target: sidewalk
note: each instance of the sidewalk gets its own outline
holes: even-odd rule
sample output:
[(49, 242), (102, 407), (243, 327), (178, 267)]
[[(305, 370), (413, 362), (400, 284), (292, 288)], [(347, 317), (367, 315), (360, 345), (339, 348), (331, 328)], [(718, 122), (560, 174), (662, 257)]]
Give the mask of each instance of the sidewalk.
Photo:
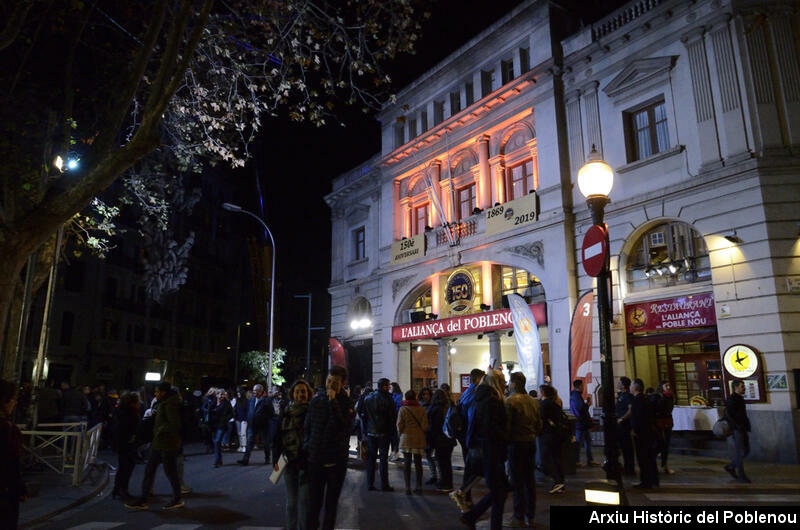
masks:
[(19, 523), (20, 527), (30, 526), (46, 520), (56, 515), (86, 502), (103, 491), (109, 480), (109, 468), (105, 465), (99, 465), (90, 471), (81, 485), (72, 487), (72, 474), (61, 475), (54, 472), (33, 472), (24, 474), (24, 478), (32, 490), (39, 490), (24, 503), (21, 503)]

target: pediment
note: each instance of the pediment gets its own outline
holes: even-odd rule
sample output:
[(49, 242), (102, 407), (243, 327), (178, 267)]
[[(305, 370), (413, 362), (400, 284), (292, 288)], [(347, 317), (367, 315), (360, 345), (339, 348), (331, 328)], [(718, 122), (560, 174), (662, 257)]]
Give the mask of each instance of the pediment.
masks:
[(368, 216), (370, 207), (368, 205), (360, 204), (356, 204), (349, 207), (346, 212), (345, 216), (347, 220), (348, 225), (353, 226), (366, 220)]
[(605, 94), (613, 98), (630, 91), (639, 89), (643, 85), (654, 79), (658, 78), (671, 70), (677, 60), (677, 56), (665, 56), (661, 57), (657, 57), (638, 59), (629, 64), (613, 79), (602, 89)]

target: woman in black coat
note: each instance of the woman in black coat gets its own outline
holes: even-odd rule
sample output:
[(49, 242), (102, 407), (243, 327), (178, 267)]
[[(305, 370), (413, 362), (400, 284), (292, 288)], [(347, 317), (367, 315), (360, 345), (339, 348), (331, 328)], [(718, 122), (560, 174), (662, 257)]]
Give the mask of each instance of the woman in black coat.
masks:
[(22, 467), (21, 463), (22, 451), (22, 436), (20, 431), (12, 421), (12, 416), (16, 401), (16, 387), (13, 383), (0, 379), (0, 478), (0, 528), (16, 529), (18, 524), (19, 508), (19, 502), (27, 500), (27, 492), (25, 484), (22, 478)]
[(456, 442), (445, 435), (443, 431), (443, 426), (447, 411), (452, 404), (443, 390), (436, 389), (430, 403), (427, 408), (429, 427), (427, 434), (427, 442), (435, 456), (441, 479), (435, 486), (440, 490), (449, 490), (453, 489), (452, 464), (452, 453)]
[(115, 412), (112, 424), (112, 447), (118, 454), (118, 468), (112, 493), (112, 500), (120, 497), (124, 500), (132, 496), (128, 491), (129, 481), (135, 466), (137, 457), (137, 446), (136, 435), (141, 421), (139, 411), (139, 396), (134, 392), (124, 392), (120, 398), (120, 403)]
[(216, 402), (209, 411), (209, 423), (213, 436), (214, 453), (215, 455), (214, 467), (218, 467), (222, 466), (222, 442), (229, 422), (233, 417), (233, 409), (227, 397), (227, 392), (221, 389), (217, 391), (217, 398)]
[(542, 464), (555, 482), (548, 493), (561, 493), (565, 491), (564, 477), (561, 465), (561, 446), (563, 441), (560, 427), (563, 411), (556, 401), (557, 393), (551, 385), (542, 385), (539, 390), (542, 397), (540, 404), (540, 413), (542, 418), (543, 430), (539, 440)]

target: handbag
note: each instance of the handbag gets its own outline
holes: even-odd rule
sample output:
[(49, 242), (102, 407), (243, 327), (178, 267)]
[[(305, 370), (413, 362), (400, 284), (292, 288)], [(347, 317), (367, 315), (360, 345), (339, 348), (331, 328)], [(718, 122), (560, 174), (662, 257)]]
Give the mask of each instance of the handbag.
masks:
[(730, 424), (727, 418), (721, 418), (716, 421), (712, 428), (712, 432), (716, 437), (724, 439), (732, 435), (732, 429)]

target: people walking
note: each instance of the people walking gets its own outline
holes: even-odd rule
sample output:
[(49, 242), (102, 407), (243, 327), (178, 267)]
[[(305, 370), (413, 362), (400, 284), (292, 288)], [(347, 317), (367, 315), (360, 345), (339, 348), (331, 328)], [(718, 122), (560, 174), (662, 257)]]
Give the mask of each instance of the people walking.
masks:
[(281, 411), (278, 423), (279, 427), (273, 439), (272, 454), (273, 469), (278, 472), (280, 460), (282, 456), (287, 460), (283, 473), (286, 492), (286, 524), (287, 530), (306, 530), (307, 522), (309, 487), (306, 466), (306, 457), (302, 450), (304, 424), (312, 392), (310, 385), (304, 379), (299, 379), (290, 387), (289, 394), (291, 400), (285, 408)]
[(539, 442), (542, 465), (554, 481), (549, 493), (563, 493), (565, 489), (564, 475), (561, 464), (561, 448), (563, 441), (561, 427), (563, 411), (556, 401), (557, 394), (554, 387), (543, 384), (540, 388), (540, 410), (542, 421), (542, 432)]
[(475, 528), (476, 521), (487, 509), (491, 508), (490, 525), (491, 530), (501, 530), (503, 521), (503, 510), (508, 488), (504, 465), (507, 453), (508, 429), (504, 400), (505, 382), (502, 373), (496, 370), (489, 370), (475, 391), (474, 412), (468, 426), (469, 450), (474, 453), (479, 449), (482, 472), (489, 491), (460, 518), (461, 522), (471, 528)]
[[(395, 427), (393, 421), (392, 426), (392, 431), (390, 439), (391, 444), (391, 453), (389, 457), (389, 462), (395, 462), (399, 457), (399, 435)], [(395, 409), (395, 417), (399, 411), (403, 398), (403, 393), (398, 383), (392, 381), (391, 386), (391, 396), (394, 401)]]
[(250, 400), (248, 405), (247, 422), (247, 438), (246, 449), (242, 459), (238, 460), (237, 463), (244, 466), (248, 465), (251, 453), (255, 443), (256, 435), (260, 438), (264, 448), (265, 458), (265, 464), (270, 464), (270, 448), (268, 444), (269, 438), (269, 431), (270, 421), (273, 414), (273, 407), (264, 390), (263, 384), (255, 384), (253, 388), (253, 396)]
[(644, 391), (644, 385), (642, 380), (637, 378), (632, 383), (631, 389), (633, 396), (630, 419), (631, 431), (634, 435), (636, 452), (640, 473), (640, 482), (634, 487), (647, 488), (657, 487), (659, 483), (656, 460), (656, 447), (657, 441), (656, 434), (655, 411), (652, 401), (646, 398)]
[(242, 453), (246, 452), (247, 438), (247, 426), (248, 402), (241, 388), (237, 390), (236, 404), (232, 403), (234, 410), (234, 416), (238, 445), (237, 451)]
[(668, 467), (668, 457), (672, 432), (674, 424), (672, 414), (675, 402), (670, 383), (666, 381), (662, 381), (659, 386), (659, 394), (658, 407), (656, 411), (656, 422), (661, 441), (660, 447), (661, 455), (661, 471), (666, 474), (674, 474), (674, 471)]
[(456, 410), (450, 414), (457, 414), (464, 428), (462, 433), (453, 433), (461, 447), (464, 461), (464, 470), (461, 488), (450, 493), (450, 497), (464, 513), (472, 505), (471, 485), (481, 475), (480, 462), (472, 463), (470, 455), (467, 427), (472, 417), (476, 387), (482, 382), (485, 375), (483, 370), (476, 368), (470, 371), (470, 385), (461, 395), (456, 405)]
[(453, 405), (443, 390), (435, 389), (431, 402), (427, 409), (429, 427), (427, 435), (427, 442), (432, 452), (435, 456), (435, 461), (438, 466), (440, 474), (440, 480), (434, 483), (439, 491), (449, 491), (453, 489), (452, 454), (457, 441), (448, 437), (444, 433), (443, 427), (447, 412)]
[(410, 479), (412, 460), (415, 468), (416, 486), (412, 492), (421, 496), (422, 492), (422, 480), (423, 476), (422, 463), (422, 457), (425, 453), (426, 439), (426, 434), (428, 427), (428, 420), (425, 410), (416, 399), (416, 393), (412, 390), (408, 390), (405, 395), (399, 411), (396, 425), (399, 436), (399, 446), (404, 458), (404, 477), (406, 494), (411, 495)]
[(214, 405), (217, 399), (217, 388), (212, 386), (207, 391), (202, 400), (200, 409), (201, 421), (201, 431), (204, 444), (206, 448), (206, 454), (211, 454), (213, 451), (213, 434), (212, 429), (209, 423), (209, 411)]
[(22, 466), (23, 440), (21, 432), (12, 419), (13, 412), (17, 402), (17, 386), (10, 381), (0, 380), (0, 476), (2, 480), (0, 484), (0, 528), (13, 530), (18, 527), (19, 509), (19, 503), (27, 500), (27, 490), (22, 475)]
[(139, 405), (139, 396), (134, 392), (123, 392), (119, 405), (115, 412), (112, 424), (112, 448), (118, 455), (118, 466), (112, 492), (112, 498), (120, 497), (126, 501), (130, 496), (129, 489), (129, 482), (136, 463), (138, 443), (136, 437), (140, 422)]
[(620, 379), (617, 386), (618, 395), (616, 403), (616, 409), (617, 423), (616, 430), (617, 438), (623, 457), (623, 471), (624, 475), (635, 476), (634, 452), (631, 434), (631, 427), (630, 423), (631, 407), (633, 396), (630, 391), (631, 381), (628, 377), (623, 376)]
[(230, 403), (227, 398), (227, 392), (220, 388), (217, 392), (217, 401), (212, 407), (209, 412), (209, 424), (213, 433), (214, 455), (214, 467), (218, 467), (222, 466), (222, 447), (224, 438), (230, 421), (233, 417), (233, 411)]
[(308, 530), (318, 530), (320, 523), (320, 516), (324, 505), (324, 514), (322, 530), (331, 530), (335, 529), (338, 501), (345, 478), (349, 449), (349, 440), (352, 429), (354, 414), (349, 398), (342, 389), (347, 377), (346, 368), (334, 365), (329, 371), (324, 392), (318, 393), (310, 402), (304, 425), (304, 439), (303, 448), (308, 458), (309, 490), (309, 506), (307, 524)]
[(725, 470), (739, 482), (750, 483), (751, 481), (744, 472), (743, 461), (748, 455), (750, 450), (749, 437), (751, 426), (746, 410), (746, 404), (744, 400), (745, 385), (743, 380), (734, 380), (732, 384), (732, 392), (727, 400), (723, 418), (727, 420), (731, 428), (734, 448), (733, 456), (729, 464), (725, 465)]
[(583, 398), (584, 383), (582, 379), (575, 379), (572, 384), (573, 388), (570, 394), (570, 414), (576, 417), (575, 435), (578, 447), (577, 462), (580, 465), (580, 455), (581, 449), (585, 450), (587, 467), (594, 464), (591, 448), (591, 435), (592, 419), (588, 409), (591, 404), (591, 396)]
[[(429, 485), (435, 485), (438, 481), (438, 469), (435, 457), (434, 449), (430, 443), (430, 425), (427, 433), (426, 434), (426, 439), (425, 456), (431, 471), (431, 478), (425, 483)], [(425, 410), (430, 422), (429, 411), (432, 399), (432, 390), (428, 387), (424, 387), (420, 389), (417, 397), (420, 404)]]
[(505, 402), (509, 436), (508, 459), (510, 479), (513, 493), (513, 515), (509, 527), (525, 527), (527, 516), (528, 526), (533, 527), (534, 523), (536, 507), (535, 461), (536, 449), (536, 437), (541, 432), (542, 426), (538, 400), (528, 395), (525, 390), (526, 378), (522, 372), (513, 372), (510, 376), (510, 393)]
[(157, 468), (161, 463), (173, 490), (173, 498), (163, 509), (171, 509), (180, 508), (184, 506), (181, 496), (181, 486), (178, 474), (176, 458), (181, 447), (180, 428), (180, 401), (177, 394), (172, 390), (169, 383), (161, 382), (156, 389), (155, 398), (159, 402), (155, 415), (150, 455), (145, 468), (141, 497), (125, 506), (134, 509), (147, 509), (147, 498), (152, 489)]
[(389, 392), (391, 382), (385, 378), (381, 378), (378, 382), (376, 391), (367, 396), (364, 402), (364, 407), (366, 411), (368, 452), (367, 457), (367, 486), (370, 491), (376, 490), (374, 485), (375, 471), (375, 459), (380, 458), (379, 466), (382, 491), (394, 491), (388, 481), (388, 454), (390, 444), (396, 430), (396, 412), (394, 400)]

